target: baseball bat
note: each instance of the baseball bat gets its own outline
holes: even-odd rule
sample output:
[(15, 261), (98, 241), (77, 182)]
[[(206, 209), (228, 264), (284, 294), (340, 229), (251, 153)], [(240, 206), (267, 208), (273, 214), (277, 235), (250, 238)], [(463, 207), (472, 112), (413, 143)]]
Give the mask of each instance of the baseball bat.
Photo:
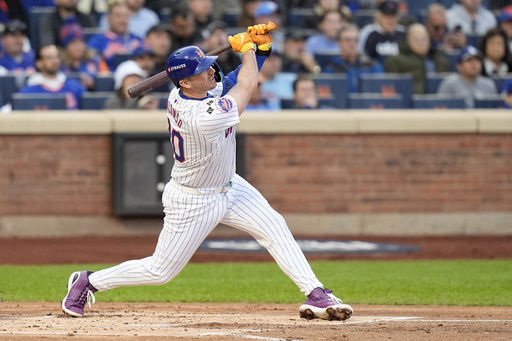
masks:
[[(129, 97), (133, 99), (134, 98), (141, 96), (169, 82), (170, 80), (165, 70), (159, 73), (152, 76), (134, 85), (127, 90)], [(230, 49), (231, 47), (230, 43), (222, 46), (207, 53), (206, 55), (211, 56), (217, 55)], [(273, 22), (269, 21), (267, 25), (267, 32), (276, 29), (277, 27)]]

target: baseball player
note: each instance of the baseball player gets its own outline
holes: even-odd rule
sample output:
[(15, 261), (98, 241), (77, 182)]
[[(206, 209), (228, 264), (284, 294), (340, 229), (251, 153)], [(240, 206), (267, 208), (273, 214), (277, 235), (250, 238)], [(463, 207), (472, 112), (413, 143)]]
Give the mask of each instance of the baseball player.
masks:
[(163, 226), (154, 254), (144, 259), (128, 261), (116, 266), (95, 272), (85, 271), (71, 273), (68, 283), (68, 292), (62, 302), (63, 312), (75, 317), (83, 316), (86, 302), (95, 301), (93, 293), (123, 286), (164, 284), (173, 279), (184, 267), (203, 241), (220, 222), (251, 234), (273, 257), (281, 268), (309, 299), (299, 309), (301, 317), (309, 319), (315, 318), (345, 320), (351, 316), (353, 309), (339, 299), (317, 279), (305, 257), (288, 228), (283, 217), (273, 209), (262, 195), (244, 179), (235, 173), (235, 132), (241, 116), (258, 84), (258, 72), (271, 51), (272, 39), (265, 24), (248, 27), (248, 32), (230, 36), (229, 41), (234, 51), (242, 53), (242, 64), (224, 78), (216, 63), (216, 56), (206, 56), (199, 47), (191, 46), (178, 49), (171, 54), (167, 63), (167, 72), (175, 87), (169, 95), (167, 112), (170, 136), (175, 158), (171, 180), (166, 184), (162, 199), (165, 214)]

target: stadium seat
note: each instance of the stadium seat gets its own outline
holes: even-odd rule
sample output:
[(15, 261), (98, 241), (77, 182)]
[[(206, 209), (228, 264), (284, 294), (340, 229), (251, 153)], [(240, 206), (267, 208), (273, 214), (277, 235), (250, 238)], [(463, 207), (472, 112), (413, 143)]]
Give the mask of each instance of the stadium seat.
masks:
[(17, 87), (17, 81), (16, 76), (12, 75), (6, 75), (0, 77), (0, 106), (2, 106), (10, 102), (12, 98), (12, 94), (16, 92), (18, 90)]
[(480, 35), (468, 35), (466, 36), (467, 40), (467, 45), (470, 45), (478, 48), (478, 43), (481, 37)]
[(463, 98), (455, 98), (451, 96), (446, 95), (444, 96), (436, 94), (427, 94), (425, 95), (413, 95), (413, 108), (418, 109), (465, 109), (466, 107), (465, 102)]
[(504, 105), (504, 101), (501, 95), (497, 94), (495, 95), (485, 95), (477, 96), (475, 100), (475, 108), (478, 109), (493, 109), (500, 108)]
[(362, 74), (360, 78), (360, 93), (381, 93), (384, 97), (389, 96), (391, 97), (396, 94), (400, 94), (402, 96), (403, 104), (402, 108), (407, 108), (411, 106), (411, 101), (413, 93), (413, 85), (412, 76), (409, 74), (387, 73), (381, 74)]
[(222, 20), (226, 23), (228, 27), (238, 27), (238, 20), (241, 14), (240, 10), (237, 8), (226, 8), (223, 13)]
[(503, 87), (505, 83), (505, 82), (509, 82), (512, 81), (512, 73), (508, 73), (506, 76), (494, 77), (491, 78), (495, 83), (497, 91), (501, 93), (503, 91)]
[[(319, 99), (318, 101), (319, 107), (319, 109), (336, 109), (333, 105), (333, 99)], [(295, 100), (292, 98), (288, 98), (284, 99), (281, 99), (281, 109), (295, 109)]]
[(355, 13), (355, 22), (358, 27), (362, 28), (366, 25), (373, 22), (376, 11), (377, 10), (360, 10)]
[(346, 75), (342, 74), (318, 74), (312, 77), (316, 83), (317, 93), (319, 100), (324, 100), (325, 104), (340, 109), (347, 108), (348, 85), (348, 81)]
[(426, 11), (427, 7), (431, 5), (433, 3), (438, 2), (435, 0), (407, 0), (408, 14), (413, 17), (419, 19), (421, 14)]
[(380, 93), (351, 93), (348, 97), (349, 107), (352, 109), (404, 109), (403, 98), (401, 94), (388, 95), (384, 95)]
[(67, 110), (66, 99), (66, 94), (30, 93), (14, 93), (12, 96), (12, 110), (19, 110), (42, 111), (49, 110)]
[(102, 110), (106, 102), (115, 92), (87, 92), (82, 95), (80, 105), (80, 109), (85, 110)]
[(460, 54), (456, 53), (446, 53), (447, 58), (448, 57), (450, 65), (449, 66), (449, 72), (457, 72), (457, 67), (456, 69), (458, 55)]
[(116, 70), (119, 65), (120, 64), (130, 59), (131, 58), (131, 54), (129, 53), (119, 53), (114, 56), (114, 67)]
[(103, 30), (99, 28), (95, 27), (91, 28), (83, 28), (83, 36), (85, 41), (88, 41), (92, 36), (103, 33)]
[(166, 7), (159, 9), (157, 12), (158, 15), (161, 23), (168, 23), (170, 19), (171, 13), (171, 9), (167, 7)]
[(318, 65), (319, 67), (320, 65), (321, 70), (324, 70), (331, 62), (334, 57), (339, 55), (339, 53), (330, 53), (326, 52), (328, 53), (316, 53), (315, 52), (314, 57)]
[(95, 81), (94, 90), (97, 91), (113, 91), (114, 89), (114, 79), (113, 75), (109, 74), (99, 74), (95, 76)]
[(301, 28), (303, 28), (305, 20), (316, 17), (312, 9), (310, 8), (297, 8), (293, 7), (295, 8), (291, 8), (288, 14), (288, 27), (292, 29)]
[(38, 7), (40, 6), (35, 6), (30, 8), (30, 10), (28, 18), (29, 34), (28, 34), (32, 48), (35, 52), (39, 47), (39, 24), (42, 17), (55, 11), (55, 7), (51, 6), (46, 6)]
[(446, 77), (452, 74), (453, 73), (427, 73), (425, 81), (425, 94), (436, 94), (440, 84)]

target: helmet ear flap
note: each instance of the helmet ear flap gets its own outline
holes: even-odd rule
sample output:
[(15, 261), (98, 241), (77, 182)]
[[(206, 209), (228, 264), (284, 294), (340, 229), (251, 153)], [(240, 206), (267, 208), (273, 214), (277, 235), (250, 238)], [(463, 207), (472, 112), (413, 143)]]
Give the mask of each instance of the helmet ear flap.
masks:
[(222, 82), (224, 78), (224, 75), (220, 67), (217, 63), (218, 62), (214, 62), (212, 65), (212, 67), (215, 71), (214, 75), (216, 83), (217, 82)]

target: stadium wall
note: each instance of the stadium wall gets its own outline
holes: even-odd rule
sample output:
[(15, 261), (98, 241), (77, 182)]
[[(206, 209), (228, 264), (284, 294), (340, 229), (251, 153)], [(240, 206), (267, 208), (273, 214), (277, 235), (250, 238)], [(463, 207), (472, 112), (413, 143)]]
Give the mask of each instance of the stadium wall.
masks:
[[(238, 131), (245, 133), (246, 178), (262, 192), (276, 210), (284, 215), (294, 233), (306, 235), (421, 235), (512, 234), (512, 115), (505, 111), (458, 111), (454, 110), (402, 111), (348, 111), (316, 111), (250, 112), (243, 115)], [(0, 236), (46, 236), (157, 233), (162, 219), (127, 219), (114, 216), (112, 205), (112, 132), (166, 132), (167, 118), (160, 112), (79, 112), (75, 113), (61, 112), (30, 113), (20, 112), (0, 116)], [(221, 225), (217, 233), (237, 234)]]

